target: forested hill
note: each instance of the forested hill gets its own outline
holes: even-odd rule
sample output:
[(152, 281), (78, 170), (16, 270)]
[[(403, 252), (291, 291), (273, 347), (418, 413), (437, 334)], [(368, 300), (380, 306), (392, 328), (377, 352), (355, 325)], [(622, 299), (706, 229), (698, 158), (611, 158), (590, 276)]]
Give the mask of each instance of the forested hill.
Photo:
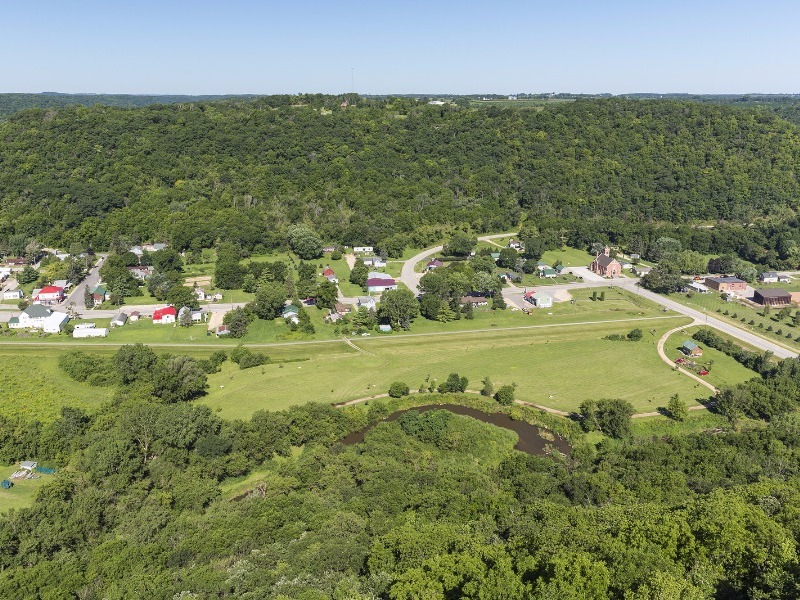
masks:
[(471, 224), (477, 231), (510, 229), (526, 217), (553, 222), (616, 218), (626, 222), (716, 220), (746, 221), (786, 208), (793, 209), (800, 198), (797, 171), (800, 160), (800, 137), (795, 126), (766, 111), (685, 102), (612, 99), (584, 100), (533, 110), (420, 105), (407, 98), (383, 101), (358, 99), (342, 109), (339, 98), (316, 96), (301, 106), (291, 97), (122, 109), (98, 106), (25, 111), (0, 125), (0, 243), (34, 237), (47, 244), (107, 246), (115, 236), (136, 240), (168, 240), (178, 247), (211, 246), (217, 238), (229, 239), (247, 248), (280, 244), (287, 224), (307, 220), (327, 240), (348, 243), (375, 243), (395, 233), (419, 231), (422, 226)]
[(100, 105), (127, 108), (134, 108), (158, 104), (165, 104), (219, 100), (231, 98), (245, 98), (249, 96), (218, 95), (147, 95), (109, 94), (102, 94), (28, 93), (0, 93), (0, 120), (4, 120), (14, 113), (31, 108), (60, 108), (77, 105), (82, 106), (89, 106)]

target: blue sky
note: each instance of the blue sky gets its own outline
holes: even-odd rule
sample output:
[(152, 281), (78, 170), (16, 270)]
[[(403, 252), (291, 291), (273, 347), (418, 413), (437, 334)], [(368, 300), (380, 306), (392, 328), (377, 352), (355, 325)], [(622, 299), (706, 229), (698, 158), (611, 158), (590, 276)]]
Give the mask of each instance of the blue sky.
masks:
[(244, 0), (206, 1), (25, 0), (4, 2), (0, 11), (0, 92), (175, 93), (179, 94), (351, 92), (351, 77), (357, 92), (369, 94), (408, 93), (461, 93), (578, 92), (800, 93), (800, 36), (795, 32), (800, 15), (800, 2), (779, 0), (764, 4), (751, 1), (548, 0), (474, 2), (470, 0), (389, 3), (379, 0), (281, 2)]

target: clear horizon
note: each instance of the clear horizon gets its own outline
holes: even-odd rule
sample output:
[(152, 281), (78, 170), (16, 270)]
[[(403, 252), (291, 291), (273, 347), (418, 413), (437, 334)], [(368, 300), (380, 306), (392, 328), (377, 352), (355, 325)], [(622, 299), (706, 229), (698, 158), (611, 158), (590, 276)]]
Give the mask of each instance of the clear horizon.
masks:
[(577, 0), (558, 4), (501, 0), (492, 4), (444, 1), (434, 4), (411, 0), (398, 8), (357, 1), (345, 6), (311, 0), (301, 5), (235, 0), (222, 4), (202, 0), (191, 4), (145, 0), (134, 5), (118, 5), (91, 0), (75, 5), (51, 0), (35, 1), (4, 6), (0, 51), (9, 58), (0, 65), (0, 91), (7, 93), (74, 93), (155, 95), (253, 95), (356, 92), (367, 95), (454, 95), (543, 93), (606, 94), (791, 94), (800, 92), (800, 79), (794, 58), (800, 54), (800, 41), (794, 30), (800, 4), (779, 0), (761, 8), (740, 0), (695, 2), (677, 0), (665, 7), (623, 0), (596, 3)]

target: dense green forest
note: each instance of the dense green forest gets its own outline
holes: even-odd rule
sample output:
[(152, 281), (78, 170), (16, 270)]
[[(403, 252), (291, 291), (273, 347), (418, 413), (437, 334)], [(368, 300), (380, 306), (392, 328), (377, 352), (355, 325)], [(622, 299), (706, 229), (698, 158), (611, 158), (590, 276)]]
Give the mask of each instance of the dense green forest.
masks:
[[(598, 241), (642, 245), (665, 230), (699, 252), (735, 252), (754, 262), (771, 263), (781, 260), (778, 235), (798, 243), (793, 220), (800, 193), (796, 170), (800, 156), (800, 139), (796, 127), (769, 111), (689, 102), (612, 99), (590, 99), (551, 105), (540, 110), (431, 106), (408, 99), (361, 99), (324, 96), (283, 96), (209, 103), (185, 103), (124, 110), (102, 106), (23, 111), (0, 125), (0, 251), (14, 253), (32, 238), (48, 245), (104, 249), (116, 241), (169, 240), (177, 249), (209, 247), (222, 238), (249, 250), (283, 246), (289, 224), (306, 221), (327, 241), (349, 244), (375, 244), (399, 234), (418, 247), (441, 239), (442, 231), (468, 227), (477, 232), (513, 229), (525, 222), (579, 246)], [(703, 240), (694, 245), (691, 224), (724, 222), (740, 228)], [(760, 257), (744, 256), (747, 244), (762, 248)]]
[[(12, 511), (0, 521), (0, 596), (7, 598), (152, 598), (409, 599), (428, 598), (569, 599), (788, 599), (800, 596), (800, 418), (796, 412), (798, 361), (789, 360), (729, 394), (769, 398), (770, 389), (792, 389), (792, 405), (775, 407), (763, 420), (743, 422), (739, 408), (728, 401), (725, 411), (735, 429), (718, 417), (715, 429), (697, 432), (661, 426), (660, 435), (633, 436), (627, 426), (598, 443), (586, 439), (576, 423), (523, 407), (503, 407), (491, 400), (457, 394), (433, 395), (342, 409), (313, 403), (277, 412), (258, 412), (248, 421), (225, 421), (190, 400), (226, 353), (206, 361), (160, 355), (137, 344), (105, 358), (75, 352), (60, 361), (69, 377), (102, 376), (95, 384), (115, 386), (115, 400), (94, 415), (68, 407), (50, 424), (0, 417), (0, 457), (5, 463), (36, 457), (59, 470), (30, 508)], [(445, 411), (409, 412), (392, 422), (380, 422), (402, 402), (420, 405), (446, 400), (553, 427), (573, 442), (570, 455), (535, 456), (513, 450), (514, 433)], [(345, 446), (338, 439), (377, 422), (361, 444)], [(250, 474), (248, 493), (230, 492), (229, 481)], [(176, 384), (191, 370), (192, 392)]]
[(245, 98), (249, 96), (237, 95), (149, 95), (105, 94), (26, 93), (0, 93), (0, 122), (17, 112), (33, 108), (46, 109), (56, 109), (71, 106), (89, 106), (102, 105), (111, 107), (134, 108), (158, 104), (164, 104), (213, 101), (231, 98)]

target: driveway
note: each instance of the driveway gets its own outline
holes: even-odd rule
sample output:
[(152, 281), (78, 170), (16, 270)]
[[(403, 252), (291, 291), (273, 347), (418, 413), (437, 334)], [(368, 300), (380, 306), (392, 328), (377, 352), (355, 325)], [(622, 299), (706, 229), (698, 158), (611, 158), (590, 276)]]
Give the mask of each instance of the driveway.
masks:
[(565, 269), (574, 276), (582, 278), (583, 281), (588, 282), (605, 282), (609, 281), (609, 280), (597, 274), (592, 272), (588, 267), (570, 267)]

